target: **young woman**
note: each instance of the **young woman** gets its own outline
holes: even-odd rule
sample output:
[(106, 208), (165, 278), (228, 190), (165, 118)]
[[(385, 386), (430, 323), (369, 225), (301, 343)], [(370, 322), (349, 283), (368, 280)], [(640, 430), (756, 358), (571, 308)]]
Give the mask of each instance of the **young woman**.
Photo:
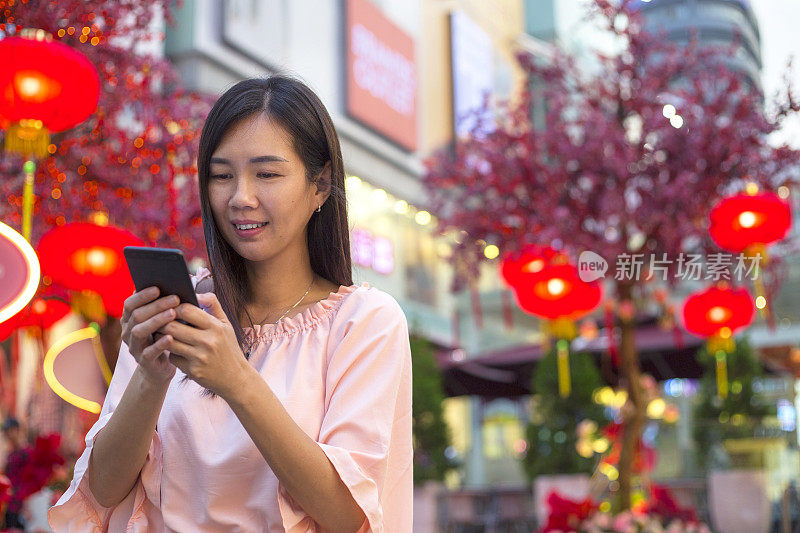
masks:
[(127, 298), (122, 319), (124, 342), (100, 418), (89, 432), (70, 487), (48, 514), (54, 531), (206, 531), (279, 532), (334, 531), (411, 532), (412, 507), (411, 362), (406, 320), (395, 299), (366, 283), (352, 283), (342, 157), (334, 124), (317, 96), (303, 84), (285, 76), (242, 81), (223, 94), (209, 114), (201, 138), (198, 164), (203, 222), (211, 272), (200, 271), (195, 279), (201, 309), (149, 288)]

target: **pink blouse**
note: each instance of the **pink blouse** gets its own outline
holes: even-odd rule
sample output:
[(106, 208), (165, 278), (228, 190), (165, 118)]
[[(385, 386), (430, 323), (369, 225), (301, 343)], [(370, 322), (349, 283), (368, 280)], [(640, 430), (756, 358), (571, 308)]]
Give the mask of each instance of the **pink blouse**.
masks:
[[(412, 532), (412, 467), (411, 360), (406, 319), (398, 303), (389, 295), (365, 283), (341, 288), (300, 313), (277, 322), (244, 330), (258, 339), (249, 359), (299, 426), (320, 446), (367, 517), (359, 532)], [(67, 491), (47, 514), (53, 531), (204, 532), (314, 532), (321, 529), (284, 489), (225, 400), (202, 396), (200, 387), (192, 381), (180, 384), (184, 375), (179, 369), (170, 383), (145, 463), (133, 489), (121, 503), (111, 509), (101, 506), (92, 495), (85, 474), (95, 437), (108, 421), (121, 398), (137, 364), (123, 342), (115, 371), (99, 419), (86, 436), (86, 449), (76, 463), (74, 477)], [(196, 281), (208, 275), (200, 272)]]

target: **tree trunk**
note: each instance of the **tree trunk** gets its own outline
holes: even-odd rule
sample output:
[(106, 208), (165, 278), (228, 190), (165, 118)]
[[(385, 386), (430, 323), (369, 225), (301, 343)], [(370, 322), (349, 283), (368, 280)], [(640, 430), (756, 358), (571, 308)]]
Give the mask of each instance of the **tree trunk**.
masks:
[[(621, 336), (620, 345), (621, 367), (621, 383), (626, 388), (630, 404), (630, 408), (623, 411), (624, 428), (621, 454), (618, 467), (619, 471), (619, 487), (614, 502), (614, 507), (617, 512), (630, 509), (633, 480), (633, 468), (637, 445), (640, 439), (644, 425), (646, 410), (644, 393), (641, 383), (641, 372), (634, 339), (635, 325), (635, 312), (633, 317), (623, 317), (621, 321)], [(633, 282), (619, 282), (618, 293), (620, 302), (632, 302), (633, 292)]]

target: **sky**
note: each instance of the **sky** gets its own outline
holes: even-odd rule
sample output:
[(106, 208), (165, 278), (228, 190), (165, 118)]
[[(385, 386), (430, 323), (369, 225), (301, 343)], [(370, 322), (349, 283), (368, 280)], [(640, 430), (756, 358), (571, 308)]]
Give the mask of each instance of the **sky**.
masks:
[[(762, 79), (768, 102), (782, 85), (787, 63), (790, 57), (794, 55), (794, 66), (791, 80), (800, 99), (800, 39), (797, 28), (800, 21), (800, 0), (751, 0), (751, 4), (759, 23), (761, 38), (763, 69)], [(776, 140), (787, 142), (794, 147), (800, 149), (800, 117), (786, 123), (780, 135), (776, 136)]]

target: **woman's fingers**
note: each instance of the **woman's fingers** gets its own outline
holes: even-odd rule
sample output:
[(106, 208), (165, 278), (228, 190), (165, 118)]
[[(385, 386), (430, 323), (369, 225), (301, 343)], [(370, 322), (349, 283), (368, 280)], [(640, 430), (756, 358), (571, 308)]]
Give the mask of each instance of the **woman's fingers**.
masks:
[(155, 299), (159, 293), (159, 289), (156, 287), (149, 287), (141, 291), (136, 292), (125, 300), (123, 307), (123, 313), (121, 319), (122, 322), (129, 320), (134, 310), (142, 306)]
[(167, 335), (160, 337), (160, 338), (142, 350), (142, 361), (155, 361), (160, 355), (166, 351), (172, 338)]
[[(159, 333), (171, 335), (173, 338), (189, 345), (196, 345), (202, 341), (205, 337), (203, 331), (193, 326), (184, 324), (178, 321), (172, 321), (158, 330)], [(175, 313), (177, 317), (181, 318), (181, 314), (179, 311)], [(198, 309), (199, 312), (205, 314), (204, 312)]]
[(144, 323), (153, 317), (167, 310), (178, 306), (180, 303), (179, 297), (175, 295), (169, 295), (143, 305), (133, 310), (131, 315), (135, 323), (138, 324)]
[(153, 331), (145, 331), (149, 329), (141, 325), (159, 314), (180, 304), (179, 298), (174, 295), (169, 295), (156, 299), (159, 293), (158, 287), (149, 287), (130, 296), (125, 302), (121, 321), (122, 325), (122, 338), (128, 346), (134, 355), (140, 354), (142, 349), (151, 343), (150, 335)]
[(166, 349), (170, 352), (170, 358), (174, 355), (178, 356), (182, 359), (189, 359), (193, 358), (191, 354), (195, 352), (195, 348), (191, 345), (176, 339), (171, 335), (166, 335), (171, 338)]
[(152, 344), (151, 335), (175, 318), (175, 310), (171, 307), (153, 316), (141, 323), (136, 324), (131, 330), (131, 343), (130, 347), (133, 354), (142, 353), (145, 348)]
[(168, 346), (169, 354), (169, 362), (171, 363), (185, 374), (193, 378), (192, 367), (192, 356), (188, 355), (192, 349), (192, 347), (179, 341), (172, 339)]

